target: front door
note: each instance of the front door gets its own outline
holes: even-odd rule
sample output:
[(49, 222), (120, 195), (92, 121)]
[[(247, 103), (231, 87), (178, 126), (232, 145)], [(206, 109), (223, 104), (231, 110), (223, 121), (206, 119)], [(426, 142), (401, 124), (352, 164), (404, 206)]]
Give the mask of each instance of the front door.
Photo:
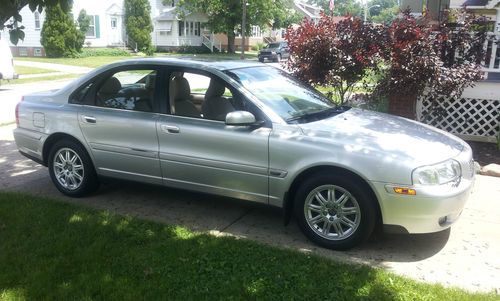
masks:
[(93, 104), (82, 106), (78, 116), (81, 129), (91, 149), (96, 169), (100, 175), (158, 184), (162, 183), (160, 167), (158, 157), (158, 141), (156, 133), (156, 125), (159, 115), (153, 111), (153, 101), (155, 97), (156, 69), (135, 67), (131, 70), (121, 70), (109, 75), (96, 85), (92, 92)]
[(227, 88), (212, 86), (213, 77), (209, 75), (186, 72), (172, 72), (169, 81), (170, 114), (162, 114), (159, 118), (157, 127), (160, 149), (159, 157), (165, 185), (195, 190), (264, 203), (268, 203), (268, 141), (271, 130), (269, 127), (229, 126), (222, 120), (227, 112), (246, 108), (245, 101)]

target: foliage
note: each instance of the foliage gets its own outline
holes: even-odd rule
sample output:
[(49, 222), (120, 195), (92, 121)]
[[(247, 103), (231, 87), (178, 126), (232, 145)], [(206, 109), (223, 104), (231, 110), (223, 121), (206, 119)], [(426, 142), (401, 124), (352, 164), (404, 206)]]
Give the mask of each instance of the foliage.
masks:
[(398, 7), (397, 5), (392, 7), (386, 8), (380, 11), (376, 14), (372, 14), (370, 19), (371, 21), (376, 23), (391, 24), (397, 17), (400, 10), (399, 5)]
[(126, 50), (118, 48), (84, 48), (80, 54), (77, 56), (80, 58), (89, 57), (108, 56), (106, 57), (118, 56), (122, 57), (123, 56), (129, 56), (130, 54)]
[[(228, 40), (228, 53), (235, 53), (235, 37), (237, 32), (241, 32), (241, 27), (243, 11), (242, 1), (226, 0), (209, 0), (205, 1), (193, 0), (180, 0), (178, 4), (178, 11), (182, 15), (188, 12), (202, 12), (208, 14), (208, 25), (214, 32), (227, 34)], [(245, 31), (247, 34), (251, 32), (251, 25), (257, 25), (263, 28), (268, 27), (270, 20), (275, 20), (277, 18), (283, 22), (289, 22), (279, 18), (284, 15), (283, 10), (290, 6), (291, 0), (254, 0), (247, 1), (246, 16), (246, 26)], [(164, 4), (168, 4), (172, 2), (167, 0), (163, 0)]]
[[(367, 265), (349, 264), (303, 252), (268, 246), (246, 239), (238, 239), (224, 235), (218, 236), (192, 231), (180, 226), (161, 224), (133, 217), (116, 215), (107, 211), (90, 209), (45, 198), (16, 193), (0, 192), (0, 284), (0, 299), (15, 300), (352, 300), (486, 300), (497, 300), (498, 296), (493, 293), (487, 294), (470, 293), (458, 289), (423, 283), (396, 275)], [(324, 283), (325, 289), (318, 289), (318, 283)], [(333, 280), (325, 283), (325, 279)]]
[(379, 54), (386, 45), (382, 43), (385, 39), (383, 30), (379, 27), (364, 23), (360, 18), (350, 17), (337, 23), (329, 16), (323, 15), (317, 24), (306, 20), (296, 29), (288, 29), (286, 36), (292, 57), (287, 62), (287, 66), (295, 76), (313, 85), (332, 86), (341, 104), (345, 103), (345, 97), (368, 72), (378, 69)]
[[(363, 12), (363, 7), (361, 1), (353, 0), (335, 0), (335, 6), (333, 12), (333, 16), (362, 16), (364, 11)], [(328, 15), (332, 15), (329, 6), (329, 0), (309, 0), (310, 3), (319, 7), (323, 9), (324, 13)]]
[(75, 57), (81, 50), (84, 39), (84, 34), (79, 31), (71, 15), (63, 10), (59, 4), (55, 5), (56, 6), (47, 7), (45, 20), (41, 32), (41, 38), (40, 42), (44, 46), (47, 57)]
[(204, 46), (197, 46), (183, 45), (178, 48), (176, 52), (178, 53), (187, 54), (200, 54), (211, 53), (210, 49)]
[(15, 45), (21, 40), (24, 40), (25, 35), (24, 30), (24, 26), (18, 26), (18, 22), (22, 22), (22, 17), (19, 13), (21, 9), (28, 5), (32, 12), (37, 10), (41, 13), (44, 7), (50, 7), (59, 4), (62, 9), (66, 12), (70, 11), (72, 0), (0, 0), (0, 31), (6, 27), (8, 28), (11, 42)]
[(92, 17), (88, 16), (85, 9), (81, 9), (83, 10), (80, 10), (77, 20), (78, 28), (80, 32), (84, 35), (84, 37), (90, 26), (91, 18)]
[[(427, 88), (429, 92), (447, 95), (461, 95), (464, 89), (474, 85), (475, 81), (482, 79), (482, 73), (479, 64), (484, 55), (483, 45), (487, 35), (483, 29), (484, 18), (477, 18), (463, 10), (457, 13), (461, 22), (452, 27), (448, 24), (440, 24), (437, 28), (432, 26), (424, 17), (415, 17), (408, 11), (404, 11), (402, 17), (394, 21), (387, 29), (387, 35), (385, 56), (387, 68), (377, 88), (377, 92), (388, 95), (394, 93), (401, 95), (421, 95)], [(474, 26), (476, 31), (471, 30)]]
[(148, 0), (124, 0), (126, 29), (128, 35), (133, 42), (137, 43), (137, 49), (149, 55), (152, 55), (154, 51), (151, 40), (151, 32), (153, 31), (153, 27), (150, 15), (151, 7)]

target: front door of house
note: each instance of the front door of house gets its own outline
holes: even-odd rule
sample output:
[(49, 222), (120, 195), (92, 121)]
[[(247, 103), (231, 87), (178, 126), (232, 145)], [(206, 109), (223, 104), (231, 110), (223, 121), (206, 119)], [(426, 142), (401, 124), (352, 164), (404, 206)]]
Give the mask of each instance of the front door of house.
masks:
[(120, 45), (123, 43), (121, 26), (122, 28), (122, 20), (121, 16), (115, 15), (110, 15), (109, 22), (110, 29), (109, 42), (110, 45)]

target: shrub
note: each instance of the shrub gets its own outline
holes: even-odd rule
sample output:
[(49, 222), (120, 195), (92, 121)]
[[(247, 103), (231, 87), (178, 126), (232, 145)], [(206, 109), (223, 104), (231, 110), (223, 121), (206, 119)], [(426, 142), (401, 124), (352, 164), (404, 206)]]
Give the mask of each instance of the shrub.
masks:
[(154, 50), (151, 40), (151, 33), (153, 30), (152, 22), (150, 17), (151, 7), (148, 0), (125, 0), (124, 4), (125, 6), (125, 18), (127, 34), (137, 45), (137, 49), (148, 54), (153, 54)]
[(58, 3), (57, 5), (46, 7), (46, 17), (42, 29), (40, 42), (44, 47), (48, 57), (74, 57), (80, 52), (85, 38), (84, 34), (79, 31), (70, 14), (66, 12), (65, 13)]
[(304, 19), (297, 29), (289, 28), (286, 33), (286, 37), (292, 58), (287, 61), (287, 66), (295, 76), (313, 85), (332, 86), (341, 105), (345, 102), (347, 94), (351, 92), (356, 84), (369, 72), (378, 68), (381, 49), (387, 46), (382, 43), (385, 38), (383, 28), (364, 23), (360, 18), (349, 17), (337, 23), (332, 17), (323, 14), (318, 24)]
[[(473, 86), (475, 81), (482, 79), (482, 75), (480, 63), (484, 55), (483, 45), (486, 38), (486, 34), (479, 25), (484, 22), (472, 15), (468, 15), (464, 11), (457, 13), (462, 21), (452, 27), (448, 24), (443, 23), (434, 28), (424, 17), (414, 17), (409, 11), (405, 11), (399, 19), (394, 20), (390, 26), (386, 29), (388, 33), (387, 46), (385, 53), (385, 60), (387, 67), (377, 88), (378, 94), (421, 95), (426, 89), (434, 93), (456, 96), (460, 96), (466, 87)], [(472, 31), (474, 26), (477, 31)]]
[(182, 45), (184, 46), (180, 46), (177, 51), (178, 53), (189, 54), (200, 54), (211, 53), (209, 49), (207, 47), (201, 46), (196, 46)]
[(83, 51), (79, 54), (79, 57), (89, 57), (108, 56), (126, 56), (130, 55), (128, 51), (118, 48), (85, 48), (81, 50)]

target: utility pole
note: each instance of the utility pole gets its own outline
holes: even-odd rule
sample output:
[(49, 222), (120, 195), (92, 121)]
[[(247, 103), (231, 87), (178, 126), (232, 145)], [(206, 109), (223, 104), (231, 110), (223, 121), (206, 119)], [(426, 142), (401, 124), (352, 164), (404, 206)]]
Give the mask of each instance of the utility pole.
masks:
[(246, 21), (246, 12), (247, 0), (243, 0), (242, 3), (243, 6), (242, 11), (242, 17), (241, 38), (242, 36), (241, 45), (241, 54), (240, 59), (244, 60), (245, 58), (245, 54), (244, 56), (245, 50), (245, 39)]

